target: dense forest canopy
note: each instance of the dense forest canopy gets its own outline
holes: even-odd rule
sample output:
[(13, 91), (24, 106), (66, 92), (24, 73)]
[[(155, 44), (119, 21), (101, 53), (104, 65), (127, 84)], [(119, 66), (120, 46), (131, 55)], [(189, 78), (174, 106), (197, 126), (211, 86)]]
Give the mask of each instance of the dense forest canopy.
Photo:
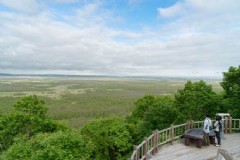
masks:
[(97, 119), (86, 124), (79, 130), (75, 130), (58, 123), (51, 117), (47, 115), (48, 108), (43, 101), (36, 96), (29, 96), (25, 97), (16, 103), (12, 112), (0, 115), (0, 159), (16, 160), (17, 159), (41, 160), (46, 159), (73, 160), (86, 159), (126, 159), (131, 153), (133, 144), (137, 144), (141, 142), (144, 136), (146, 136), (156, 129), (160, 130), (168, 127), (172, 124), (179, 124), (189, 120), (203, 120), (206, 113), (210, 114), (213, 118), (217, 112), (228, 112), (235, 118), (240, 118), (240, 66), (236, 67), (230, 67), (228, 71), (223, 73), (223, 81), (221, 82), (224, 92), (216, 94), (210, 85), (203, 81), (193, 82), (188, 80), (183, 89), (178, 90), (174, 97), (147, 95), (135, 102), (135, 107), (131, 114), (125, 119), (120, 119), (116, 117), (103, 118)]

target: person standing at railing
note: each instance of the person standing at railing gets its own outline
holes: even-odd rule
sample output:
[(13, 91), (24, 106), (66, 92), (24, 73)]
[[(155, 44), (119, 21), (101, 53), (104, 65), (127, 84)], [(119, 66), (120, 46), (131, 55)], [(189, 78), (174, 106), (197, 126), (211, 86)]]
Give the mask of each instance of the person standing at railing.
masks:
[(203, 134), (204, 146), (209, 146), (210, 142), (209, 141), (209, 134), (212, 127), (212, 123), (211, 119), (210, 119), (208, 114), (206, 114), (204, 122)]
[(214, 131), (216, 134), (217, 142), (216, 146), (219, 147), (220, 147), (221, 143), (220, 131), (221, 132), (222, 131), (222, 127), (221, 116), (216, 116), (216, 122), (214, 123), (215, 129), (215, 131)]

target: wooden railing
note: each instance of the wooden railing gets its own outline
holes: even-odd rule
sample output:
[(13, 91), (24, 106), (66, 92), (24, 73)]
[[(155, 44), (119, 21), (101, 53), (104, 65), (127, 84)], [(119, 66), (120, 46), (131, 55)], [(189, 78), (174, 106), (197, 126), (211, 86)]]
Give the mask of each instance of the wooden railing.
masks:
[[(158, 151), (158, 147), (164, 144), (169, 143), (173, 144), (173, 141), (179, 138), (184, 135), (185, 131), (189, 129), (196, 128), (203, 128), (203, 121), (187, 121), (189, 122), (183, 124), (177, 125), (176, 126), (172, 125), (169, 128), (158, 131), (159, 130), (153, 131), (153, 133), (149, 137), (145, 137), (143, 142), (137, 146), (134, 146), (134, 150), (131, 156), (128, 160), (145, 160), (149, 159), (152, 155), (155, 155)], [(233, 130), (234, 131), (240, 131), (240, 119), (232, 119), (231, 116), (228, 120), (228, 118), (224, 119), (224, 133), (227, 134), (231, 134)]]
[(224, 157), (224, 160), (233, 160), (233, 158), (229, 153), (228, 151), (218, 148), (216, 160), (223, 160)]

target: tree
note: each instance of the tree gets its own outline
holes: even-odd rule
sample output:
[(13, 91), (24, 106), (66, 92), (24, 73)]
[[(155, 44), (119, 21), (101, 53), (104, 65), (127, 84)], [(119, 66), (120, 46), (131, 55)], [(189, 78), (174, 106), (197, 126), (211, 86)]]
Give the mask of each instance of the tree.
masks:
[(147, 129), (152, 132), (153, 130), (157, 129), (159, 130), (170, 127), (171, 124), (178, 123), (180, 122), (176, 122), (179, 120), (178, 117), (179, 116), (178, 111), (174, 105), (174, 100), (170, 97), (165, 96), (163, 97), (158, 97), (157, 96), (156, 101), (153, 105), (149, 106), (149, 111), (145, 113), (143, 121), (144, 121), (143, 126), (146, 130)]
[(0, 156), (1, 159), (16, 160), (26, 159), (31, 160), (91, 160), (90, 155), (91, 156), (94, 149), (94, 144), (90, 141), (85, 142), (83, 138), (79, 133), (72, 131), (57, 131), (59, 132), (51, 133), (52, 134), (46, 133), (42, 133), (38, 134), (33, 138), (25, 142), (22, 138), (18, 140), (18, 142), (14, 144), (5, 152)]
[(224, 90), (224, 98), (225, 106), (228, 112), (234, 117), (240, 117), (240, 65), (237, 67), (235, 67), (231, 66), (228, 70), (228, 72), (223, 72), (223, 81), (220, 83)]
[(46, 117), (46, 114), (48, 110), (46, 106), (45, 107), (45, 103), (44, 101), (39, 99), (36, 95), (31, 96), (23, 97), (22, 100), (18, 101), (14, 106), (15, 111), (18, 111), (24, 113), (28, 115), (35, 115), (41, 117)]
[(132, 134), (134, 144), (140, 143), (143, 139), (143, 137), (147, 136), (152, 133), (152, 131), (157, 129), (160, 130), (168, 127), (172, 124), (182, 123), (182, 118), (176, 107), (174, 105), (174, 99), (168, 96), (161, 96), (157, 97), (151, 95), (147, 95), (135, 102), (135, 107), (131, 115), (126, 118), (126, 122), (128, 123), (130, 130), (131, 136)]
[(175, 95), (176, 105), (178, 108), (180, 112), (185, 118), (185, 120), (202, 120), (205, 116), (206, 113), (210, 114), (210, 116), (214, 116), (216, 112), (216, 106), (210, 104), (217, 98), (216, 94), (213, 90), (211, 86), (206, 84), (206, 82), (202, 81), (202, 80), (198, 82), (194, 82), (188, 81), (183, 89), (179, 89)]
[(81, 130), (82, 135), (84, 136), (86, 141), (91, 140), (94, 144), (96, 148), (95, 152), (92, 158), (95, 159), (102, 159), (106, 160), (115, 159), (125, 159), (127, 158), (122, 155), (125, 155), (131, 151), (132, 149), (131, 137), (126, 125), (124, 122), (117, 118), (102, 118), (90, 122), (83, 126)]
[(148, 111), (149, 113), (149, 107), (153, 105), (153, 104), (157, 102), (157, 98), (152, 95), (147, 95), (142, 98), (136, 101), (138, 102), (135, 102), (135, 107), (132, 113), (131, 118), (137, 120), (143, 120), (144, 116)]
[(41, 133), (48, 132), (54, 132), (60, 130), (65, 130), (65, 127), (55, 122), (51, 117), (47, 116), (47, 107), (44, 106), (44, 102), (40, 100), (39, 100), (37, 96), (27, 96), (29, 97), (25, 97), (19, 101), (14, 106), (14, 111), (8, 114), (2, 115), (0, 117), (0, 144), (2, 145), (2, 149), (1, 151), (5, 150), (10, 146), (13, 144), (15, 138), (19, 136), (24, 135), (27, 139), (31, 139), (32, 137), (38, 133), (43, 132)]

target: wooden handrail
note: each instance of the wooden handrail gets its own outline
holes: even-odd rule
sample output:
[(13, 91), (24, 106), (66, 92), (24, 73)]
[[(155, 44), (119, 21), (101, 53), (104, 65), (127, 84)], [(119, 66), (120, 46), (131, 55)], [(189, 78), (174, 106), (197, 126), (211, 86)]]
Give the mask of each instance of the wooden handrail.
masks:
[[(186, 123), (182, 124), (174, 126), (175, 125), (171, 125), (171, 127), (158, 131), (159, 130), (153, 131), (153, 133), (147, 138), (145, 137), (143, 142), (137, 146), (134, 147), (134, 150), (131, 156), (128, 160), (145, 160), (149, 159), (150, 156), (156, 154), (158, 151), (158, 147), (164, 144), (169, 143), (173, 144), (173, 141), (184, 135), (184, 134), (188, 129), (197, 128), (203, 128), (203, 122), (205, 121), (189, 121)], [(227, 133), (231, 134), (233, 130), (234, 131), (240, 131), (240, 119), (233, 119), (230, 117), (229, 119), (225, 119), (224, 122), (224, 132)], [(214, 123), (215, 121), (216, 120), (211, 121)]]
[(229, 153), (229, 152), (223, 149), (218, 148), (216, 160), (222, 160), (222, 158), (223, 156), (225, 160), (233, 160), (233, 158)]

